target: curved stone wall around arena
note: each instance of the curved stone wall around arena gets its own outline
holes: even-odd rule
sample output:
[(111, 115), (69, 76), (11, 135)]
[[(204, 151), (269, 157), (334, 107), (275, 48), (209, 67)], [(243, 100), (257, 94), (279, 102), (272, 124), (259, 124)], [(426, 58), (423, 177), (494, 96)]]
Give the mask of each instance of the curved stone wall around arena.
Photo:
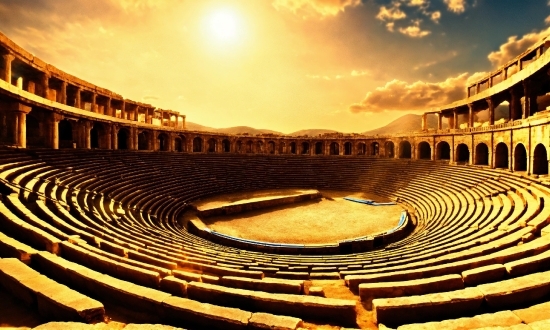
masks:
[[(308, 156), (357, 156), (447, 161), (452, 163), (485, 166), (541, 175), (548, 174), (548, 125), (550, 120), (545, 111), (530, 112), (537, 100), (543, 101), (546, 94), (541, 96), (550, 86), (550, 80), (547, 73), (550, 60), (546, 42), (540, 42), (516, 59), (521, 69), (512, 76), (456, 104), (441, 108), (438, 113), (439, 119), (450, 114), (456, 128), (429, 130), (424, 119), (422, 132), (382, 136), (365, 136), (357, 134), (327, 134), (315, 137), (294, 137), (264, 134), (255, 136), (192, 132), (183, 129), (185, 118), (149, 105), (124, 99), (119, 95), (67, 74), (28, 53), (0, 33), (0, 143), (24, 147), (145, 150), (171, 152), (260, 154)], [(517, 91), (520, 84), (525, 87), (510, 104), (510, 114), (520, 105), (524, 108), (522, 118), (502, 124), (457, 129), (457, 116), (466, 102), (495, 103), (480, 96), (493, 95), (501, 101), (509, 94), (507, 88)], [(468, 126), (472, 124), (474, 116), (481, 106), (471, 106), (469, 110)], [(524, 63), (527, 57), (532, 58), (528, 64)]]

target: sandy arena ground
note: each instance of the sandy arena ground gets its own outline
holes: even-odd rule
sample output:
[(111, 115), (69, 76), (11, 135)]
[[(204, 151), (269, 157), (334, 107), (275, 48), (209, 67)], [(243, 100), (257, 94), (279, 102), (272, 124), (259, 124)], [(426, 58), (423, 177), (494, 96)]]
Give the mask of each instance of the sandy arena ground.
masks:
[[(322, 190), (323, 198), (319, 200), (303, 202), (228, 216), (220, 216), (203, 219), (204, 223), (213, 230), (236, 237), (266, 242), (301, 244), (311, 244), (334, 243), (342, 240), (380, 233), (392, 229), (397, 225), (403, 208), (397, 205), (393, 206), (372, 206), (344, 200), (343, 197), (350, 196), (382, 202), (389, 201), (381, 197), (369, 194), (347, 191), (332, 191)], [(296, 189), (286, 189), (230, 194), (211, 197), (195, 203), (198, 207), (221, 205), (248, 199), (258, 199), (262, 197), (285, 196), (307, 191)]]

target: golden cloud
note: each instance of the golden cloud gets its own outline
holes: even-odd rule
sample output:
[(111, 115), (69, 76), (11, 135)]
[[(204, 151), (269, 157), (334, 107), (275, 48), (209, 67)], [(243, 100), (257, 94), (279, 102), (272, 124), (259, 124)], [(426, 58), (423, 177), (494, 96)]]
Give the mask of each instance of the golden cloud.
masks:
[(315, 15), (324, 17), (329, 16), (335, 16), (346, 9), (348, 7), (355, 7), (361, 5), (361, 0), (274, 0), (272, 4), (277, 10), (286, 9), (296, 14), (301, 13), (307, 16)]

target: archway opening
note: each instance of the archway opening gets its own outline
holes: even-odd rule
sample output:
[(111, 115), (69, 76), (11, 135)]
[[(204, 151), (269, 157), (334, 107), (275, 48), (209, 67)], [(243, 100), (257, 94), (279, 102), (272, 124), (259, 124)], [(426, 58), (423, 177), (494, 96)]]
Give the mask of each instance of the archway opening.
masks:
[(59, 148), (72, 148), (73, 146), (73, 132), (72, 125), (70, 121), (66, 119), (62, 120), (58, 123)]
[(40, 127), (41, 125), (39, 120), (35, 116), (28, 114), (26, 117), (26, 136), (27, 146), (38, 146), (42, 147), (45, 146)]
[(253, 153), (253, 141), (247, 141), (246, 148), (246, 153)]
[(225, 152), (230, 152), (230, 141), (228, 139), (224, 139), (222, 142), (222, 151)]
[(279, 150), (279, 154), (284, 154), (285, 152), (286, 145), (285, 142), (279, 142), (279, 147), (278, 145)]
[(198, 137), (195, 137), (193, 140), (193, 152), (198, 153), (203, 151), (203, 142), (202, 138)]
[(344, 145), (344, 155), (352, 155), (352, 143), (350, 142), (345, 142)]
[(276, 148), (275, 142), (273, 141), (269, 141), (268, 144), (268, 153), (271, 154), (275, 154)]
[(144, 131), (138, 134), (138, 150), (148, 150), (149, 148), (149, 135), (147, 131)]
[(412, 156), (412, 148), (410, 142), (405, 140), (406, 141), (401, 141), (399, 147), (399, 158), (406, 159), (410, 159)]
[(527, 171), (527, 153), (525, 148), (523, 144), (519, 143), (516, 147), (514, 153), (514, 171)]
[(321, 142), (316, 142), (315, 145), (315, 153), (316, 155), (320, 155), (324, 153), (323, 150), (323, 143)]
[(308, 142), (302, 142), (301, 146), (302, 148), (301, 153), (302, 155), (306, 155), (310, 153), (310, 146)]
[(372, 143), (371, 144), (371, 150), (370, 155), (373, 156), (378, 156), (379, 154), (379, 144), (378, 142), (374, 142)]
[(212, 138), (207, 141), (207, 148), (208, 146), (207, 152), (212, 153), (216, 152), (217, 142), (214, 138)]
[(386, 157), (390, 158), (394, 158), (395, 156), (395, 146), (393, 142), (392, 141), (388, 141), (385, 143), (385, 147)]
[(495, 168), (509, 168), (509, 154), (508, 147), (505, 143), (501, 142), (497, 144), (495, 152)]
[(366, 155), (367, 151), (367, 148), (365, 143), (359, 143), (357, 147), (357, 155)]
[(128, 150), (129, 148), (129, 137), (130, 135), (127, 129), (122, 128), (118, 131), (117, 136), (117, 143), (118, 141), (117, 149), (120, 150)]
[(446, 141), (442, 141), (437, 145), (436, 152), (436, 159), (439, 160), (450, 160), (451, 158), (451, 149), (449, 143), (445, 142)]
[(458, 145), (456, 151), (456, 162), (459, 163), (467, 163), (469, 162), (470, 154), (468, 146), (465, 144), (462, 143)]
[(92, 149), (96, 149), (101, 148), (101, 136), (103, 132), (103, 126), (99, 124), (95, 123), (90, 131), (90, 146)]
[(332, 142), (330, 145), (330, 155), (339, 155), (339, 144), (335, 142)]
[(424, 141), (425, 142), (420, 142), (418, 146), (419, 150), (418, 152), (419, 152), (418, 158), (420, 159), (429, 160), (431, 159), (431, 147), (429, 143)]
[(158, 140), (159, 150), (162, 151), (169, 151), (169, 138), (167, 134), (161, 133), (160, 135), (159, 133), (157, 140)]
[(174, 141), (174, 148), (176, 152), (182, 152), (183, 150), (182, 141), (180, 137), (176, 137)]
[(533, 156), (533, 174), (542, 175), (547, 175), (548, 173), (548, 165), (549, 167), (546, 147), (542, 144), (538, 144), (535, 148)]
[(292, 154), (296, 154), (296, 144), (295, 142), (291, 142), (290, 145), (290, 153)]
[(475, 153), (475, 165), (485, 165), (485, 166), (489, 165), (489, 150), (488, 146), (484, 143), (480, 143), (476, 146)]

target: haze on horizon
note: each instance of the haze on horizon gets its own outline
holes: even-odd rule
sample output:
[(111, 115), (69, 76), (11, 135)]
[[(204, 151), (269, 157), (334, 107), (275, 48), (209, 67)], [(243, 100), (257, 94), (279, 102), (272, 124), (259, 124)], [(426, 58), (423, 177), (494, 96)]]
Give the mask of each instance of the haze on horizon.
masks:
[(343, 132), (362, 132), (382, 126), (407, 113), (419, 113), (465, 97), (467, 83), (498, 67), (550, 33), (550, 2), (543, 0), (530, 1), (512, 0), (247, 0), (232, 1), (212, 0), (0, 0), (0, 30), (25, 49), (62, 70), (131, 99), (185, 114), (188, 121), (211, 127), (249, 126), (288, 133), (308, 128), (331, 129)]

